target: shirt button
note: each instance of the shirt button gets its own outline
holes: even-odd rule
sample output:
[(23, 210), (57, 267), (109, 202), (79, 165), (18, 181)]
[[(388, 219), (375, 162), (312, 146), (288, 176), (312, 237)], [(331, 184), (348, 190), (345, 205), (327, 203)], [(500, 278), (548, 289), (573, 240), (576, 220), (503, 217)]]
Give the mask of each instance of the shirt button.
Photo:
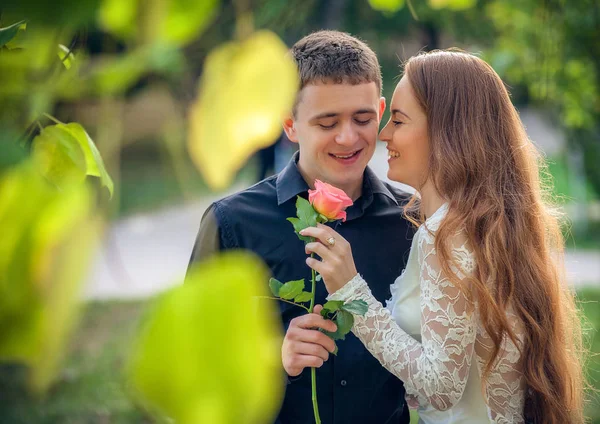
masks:
[(340, 384), (342, 385), (340, 386), (345, 386), (347, 385), (347, 381), (345, 380), (341, 380)]

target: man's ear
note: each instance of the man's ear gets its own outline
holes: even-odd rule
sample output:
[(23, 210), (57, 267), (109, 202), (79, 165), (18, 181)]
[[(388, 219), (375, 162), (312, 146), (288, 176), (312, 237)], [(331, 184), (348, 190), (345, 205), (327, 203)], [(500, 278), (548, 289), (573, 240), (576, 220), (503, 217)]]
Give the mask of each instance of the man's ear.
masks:
[(379, 103), (379, 120), (381, 121), (382, 118), (386, 108), (386, 101), (385, 97), (381, 97)]
[(284, 118), (283, 123), (283, 128), (289, 140), (295, 143), (298, 143), (297, 131), (295, 125), (295, 121), (292, 115), (290, 114)]

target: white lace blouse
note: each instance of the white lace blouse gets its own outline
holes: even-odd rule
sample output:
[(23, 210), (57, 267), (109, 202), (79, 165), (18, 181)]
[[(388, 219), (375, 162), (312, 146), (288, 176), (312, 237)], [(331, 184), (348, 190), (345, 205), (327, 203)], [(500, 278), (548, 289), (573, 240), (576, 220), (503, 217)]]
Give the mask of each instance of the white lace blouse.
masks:
[[(518, 369), (519, 351), (510, 338), (506, 337), (482, 393), (481, 376), (493, 345), (478, 318), (477, 304), (472, 305), (461, 291), (442, 275), (434, 244), (435, 233), (447, 211), (445, 204), (419, 228), (414, 237), (406, 269), (391, 287), (392, 297), (386, 308), (374, 298), (366, 282), (358, 275), (338, 291), (329, 296), (327, 300), (345, 300), (364, 299), (370, 305), (365, 317), (356, 316), (352, 331), (384, 367), (404, 382), (409, 406), (418, 408), (420, 422), (429, 424), (454, 423), (464, 424), (489, 422), (505, 424), (523, 422), (524, 391), (522, 378)], [(462, 280), (475, 269), (474, 256), (467, 244), (465, 235), (458, 231), (451, 241), (451, 251), (460, 269), (453, 269)], [(515, 316), (509, 312), (509, 320), (516, 335), (520, 334)]]

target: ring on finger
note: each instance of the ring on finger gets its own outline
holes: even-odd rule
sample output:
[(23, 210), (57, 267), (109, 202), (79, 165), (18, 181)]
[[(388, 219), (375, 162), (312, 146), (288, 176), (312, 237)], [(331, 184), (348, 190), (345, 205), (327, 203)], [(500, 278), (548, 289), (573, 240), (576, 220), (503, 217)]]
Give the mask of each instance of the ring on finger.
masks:
[(335, 244), (335, 239), (334, 237), (330, 237), (326, 240), (329, 245), (329, 246), (333, 247)]

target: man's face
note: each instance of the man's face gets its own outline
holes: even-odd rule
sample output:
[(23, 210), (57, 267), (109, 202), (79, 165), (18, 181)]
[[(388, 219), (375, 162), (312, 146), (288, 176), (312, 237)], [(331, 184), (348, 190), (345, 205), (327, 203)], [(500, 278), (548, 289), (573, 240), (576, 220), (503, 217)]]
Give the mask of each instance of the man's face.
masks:
[(350, 196), (360, 194), (363, 173), (374, 152), (381, 115), (385, 109), (385, 100), (379, 97), (379, 92), (375, 82), (354, 85), (329, 83), (312, 84), (305, 86), (301, 91), (295, 115), (284, 122), (284, 128), (290, 140), (299, 143), (300, 157), (298, 165), (303, 176), (311, 186), (315, 178), (344, 189)]

